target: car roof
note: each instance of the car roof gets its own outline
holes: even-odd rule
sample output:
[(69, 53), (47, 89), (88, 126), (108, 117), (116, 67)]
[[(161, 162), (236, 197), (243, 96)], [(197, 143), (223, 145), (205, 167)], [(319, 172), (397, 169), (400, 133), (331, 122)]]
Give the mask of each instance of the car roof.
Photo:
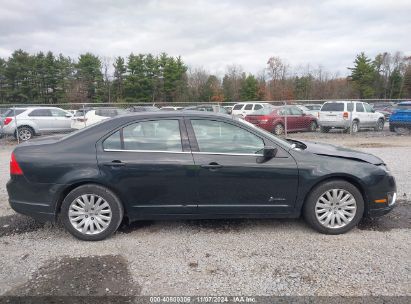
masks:
[(399, 103), (397, 104), (399, 105), (411, 105), (411, 101), (404, 101)]
[(266, 104), (270, 104), (266, 101), (242, 101), (244, 102), (239, 102), (234, 105), (241, 104), (247, 104), (251, 103)]
[(161, 118), (166, 117), (174, 117), (178, 116), (185, 117), (187, 116), (192, 117), (215, 117), (228, 118), (232, 118), (232, 116), (228, 114), (212, 112), (202, 111), (191, 110), (187, 110), (185, 111), (166, 111), (144, 112), (136, 112), (126, 113), (115, 117), (114, 119), (117, 117), (130, 117), (132, 116), (137, 118), (139, 117), (143, 118), (157, 117)]

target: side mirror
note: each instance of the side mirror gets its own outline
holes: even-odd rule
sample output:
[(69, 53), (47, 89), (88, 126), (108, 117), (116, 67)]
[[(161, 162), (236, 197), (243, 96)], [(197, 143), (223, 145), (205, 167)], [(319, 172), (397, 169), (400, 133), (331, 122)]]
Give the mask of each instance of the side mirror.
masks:
[(264, 147), (263, 152), (263, 156), (265, 160), (266, 158), (266, 160), (274, 158), (276, 156), (278, 149), (273, 147), (267, 146), (269, 147)]

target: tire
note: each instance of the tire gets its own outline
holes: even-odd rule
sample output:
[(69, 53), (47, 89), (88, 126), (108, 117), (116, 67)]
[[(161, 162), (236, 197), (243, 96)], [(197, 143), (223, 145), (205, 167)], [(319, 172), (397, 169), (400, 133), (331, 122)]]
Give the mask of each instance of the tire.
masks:
[(395, 134), (396, 132), (399, 135), (407, 135), (411, 133), (411, 129), (404, 127), (394, 127)]
[(34, 135), (34, 131), (31, 127), (25, 126), (20, 126), (22, 127), (18, 127), (15, 133), (16, 140), (17, 138), (21, 141), (26, 141), (31, 139)]
[(316, 131), (318, 126), (317, 123), (318, 122), (312, 121), (310, 124), (309, 131), (314, 132)]
[(320, 132), (323, 133), (328, 133), (330, 131), (330, 127), (320, 127)]
[(377, 122), (377, 126), (374, 128), (376, 132), (377, 131), (383, 131), (384, 127), (384, 123), (385, 123), (384, 119), (380, 118)]
[[(357, 225), (363, 216), (364, 210), (364, 201), (361, 192), (352, 184), (343, 180), (330, 180), (322, 183), (312, 190), (307, 197), (303, 207), (303, 215), (306, 221), (309, 225), (320, 233), (336, 235), (345, 233)], [(332, 206), (328, 206), (323, 199), (323, 197), (327, 198), (327, 193), (333, 193), (333, 190), (337, 190), (336, 194), (342, 196), (338, 204), (333, 201)], [(327, 221), (328, 216), (331, 215), (328, 225), (320, 220), (325, 214), (323, 221)], [(348, 193), (349, 197), (345, 202), (342, 201)], [(347, 221), (343, 220), (341, 214), (345, 217)], [(334, 214), (334, 223), (332, 221), (332, 217)], [(345, 212), (352, 214), (348, 216)], [(340, 219), (338, 222), (337, 215)], [(336, 224), (332, 227), (332, 224)]]
[(284, 126), (280, 123), (276, 124), (274, 127), (274, 131), (273, 131), (275, 135), (280, 135), (284, 134)]
[(352, 122), (351, 129), (351, 133), (357, 133), (359, 130), (359, 122), (355, 120)]
[(395, 132), (395, 130), (394, 126), (390, 125), (389, 126), (389, 131), (391, 132)]
[[(87, 184), (74, 189), (66, 196), (62, 204), (60, 215), (62, 222), (67, 231), (75, 237), (81, 240), (88, 241), (97, 241), (102, 240), (112, 235), (118, 228), (122, 221), (124, 212), (122, 204), (115, 194), (103, 186), (92, 184)], [(103, 210), (97, 211), (93, 208), (87, 209), (87, 202), (89, 203), (94, 201), (94, 206)], [(80, 204), (79, 200), (84, 203)], [(100, 203), (98, 204), (100, 198)]]

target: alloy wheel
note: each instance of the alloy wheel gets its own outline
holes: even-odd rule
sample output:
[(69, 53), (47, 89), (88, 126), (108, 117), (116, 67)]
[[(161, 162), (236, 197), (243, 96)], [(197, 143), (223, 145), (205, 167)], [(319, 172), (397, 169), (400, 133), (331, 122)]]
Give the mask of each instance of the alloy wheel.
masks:
[(112, 219), (112, 212), (110, 206), (105, 199), (95, 194), (86, 194), (78, 197), (70, 204), (69, 210), (68, 214), (71, 225), (78, 231), (83, 234), (98, 234), (106, 230), (110, 223)]
[(316, 131), (317, 127), (317, 123), (316, 122), (312, 122), (310, 126), (310, 130), (313, 132)]
[(384, 121), (383, 120), (379, 120), (377, 126), (378, 130), (380, 130), (380, 131), (384, 129)]
[(318, 221), (323, 227), (335, 229), (344, 227), (352, 221), (356, 214), (357, 209), (357, 205), (356, 201), (354, 197), (351, 193), (346, 190), (342, 189), (331, 189), (322, 194), (317, 201), (315, 205), (315, 213)]
[(284, 133), (284, 128), (281, 124), (277, 124), (274, 129), (274, 133), (277, 135), (280, 135)]
[(27, 141), (27, 140), (31, 139), (32, 135), (32, 133), (26, 128), (21, 128), (23, 129), (19, 129), (18, 132), (19, 139), (23, 141)]

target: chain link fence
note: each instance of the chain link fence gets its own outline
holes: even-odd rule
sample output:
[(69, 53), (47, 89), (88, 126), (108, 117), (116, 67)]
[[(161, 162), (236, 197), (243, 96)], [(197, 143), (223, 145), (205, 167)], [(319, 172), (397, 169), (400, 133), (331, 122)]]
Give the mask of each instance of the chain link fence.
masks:
[(390, 114), (395, 110), (396, 104), (403, 100), (348, 100), (340, 101), (308, 100), (262, 101), (212, 103), (157, 103), (153, 104), (145, 103), (69, 103), (48, 105), (36, 104), (10, 104), (0, 105), (0, 145), (16, 144), (36, 137), (53, 134), (66, 134), (93, 124), (101, 120), (130, 112), (155, 111), (162, 110), (193, 110), (217, 112), (238, 116), (262, 128), (279, 136), (287, 136), (291, 133), (308, 132), (322, 134), (329, 133), (329, 136), (340, 136), (344, 133), (353, 135), (363, 130), (368, 130), (378, 132), (390, 132), (388, 121)]

